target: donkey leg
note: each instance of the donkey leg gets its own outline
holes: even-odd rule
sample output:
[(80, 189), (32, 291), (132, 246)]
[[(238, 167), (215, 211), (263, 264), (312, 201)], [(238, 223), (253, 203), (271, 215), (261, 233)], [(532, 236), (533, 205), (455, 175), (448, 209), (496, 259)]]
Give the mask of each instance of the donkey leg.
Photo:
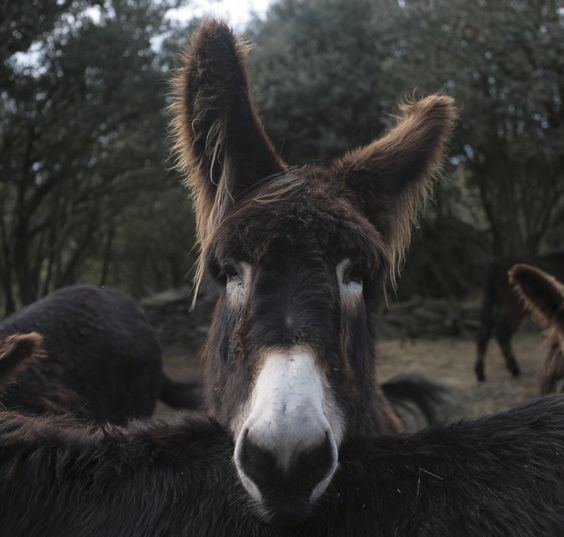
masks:
[(506, 367), (513, 377), (518, 377), (520, 374), (520, 370), (511, 346), (511, 339), (513, 332), (511, 325), (504, 319), (497, 327), (495, 336), (499, 344), (506, 363)]
[(486, 380), (485, 373), (485, 357), (487, 348), (493, 329), (491, 324), (486, 324), (482, 322), (478, 335), (477, 342), (477, 359), (474, 367), (474, 371), (479, 382), (483, 382)]

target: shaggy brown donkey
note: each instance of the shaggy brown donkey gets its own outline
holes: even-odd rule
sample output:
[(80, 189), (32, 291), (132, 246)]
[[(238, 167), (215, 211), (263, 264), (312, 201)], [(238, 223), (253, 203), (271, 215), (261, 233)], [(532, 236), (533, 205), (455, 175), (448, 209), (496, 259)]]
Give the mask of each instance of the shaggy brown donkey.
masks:
[(130, 418), (150, 416), (159, 397), (167, 404), (178, 407), (198, 405), (198, 387), (174, 382), (163, 374), (160, 348), (152, 329), (141, 310), (126, 296), (114, 290), (85, 286), (75, 286), (62, 289), (20, 311), (0, 323), (0, 339), (19, 333), (38, 332), (43, 336), (43, 346), (46, 356), (25, 367), (0, 393), (0, 404), (5, 408), (36, 414), (71, 412), (78, 417), (99, 422), (125, 423)]
[(264, 519), (296, 522), (308, 517), (312, 505), (324, 493), (338, 466), (340, 445), (349, 437), (397, 431), (402, 427), (376, 381), (373, 321), (386, 282), (395, 272), (408, 243), (416, 209), (429, 192), (457, 116), (451, 98), (435, 95), (403, 107), (403, 115), (387, 135), (328, 164), (294, 168), (287, 166), (273, 148), (251, 102), (244, 65), (246, 49), (223, 23), (208, 21), (197, 32), (176, 79), (175, 128), (178, 156), (194, 198), (201, 249), (197, 282), (208, 272), (223, 285), (203, 354), (207, 404), (214, 418), (231, 433), (235, 445), (234, 456), (239, 477)]
[(507, 275), (512, 266), (518, 263), (524, 263), (536, 266), (564, 281), (564, 252), (556, 252), (548, 255), (526, 258), (502, 260), (491, 264), (487, 271), (484, 283), (480, 322), (480, 327), (477, 339), (477, 360), (475, 366), (475, 371), (478, 381), (485, 382), (485, 356), (489, 340), (493, 334), (497, 341), (504, 356), (507, 368), (515, 378), (520, 375), (520, 370), (511, 346), (511, 339), (513, 334), (518, 328), (526, 314), (526, 310), (510, 284)]
[[(188, 416), (175, 424), (133, 423), (128, 428), (83, 426), (63, 418), (25, 417), (11, 412), (0, 412), (0, 536), (5, 537), (447, 537), (561, 537), (564, 526), (564, 400), (559, 396), (540, 400), (503, 414), (411, 435), (400, 434), (346, 440), (340, 448), (340, 466), (312, 515), (302, 527), (292, 529), (267, 526), (254, 517), (243, 489), (232, 466), (232, 437), (211, 421)], [(310, 479), (309, 468), (303, 468), (303, 481)]]
[(558, 393), (564, 393), (564, 285), (553, 277), (536, 267), (523, 264), (518, 264), (513, 267), (509, 274), (510, 281), (515, 287), (524, 302), (525, 306), (533, 315), (541, 325), (547, 328), (544, 346), (544, 358), (539, 371), (539, 382), (541, 394)]

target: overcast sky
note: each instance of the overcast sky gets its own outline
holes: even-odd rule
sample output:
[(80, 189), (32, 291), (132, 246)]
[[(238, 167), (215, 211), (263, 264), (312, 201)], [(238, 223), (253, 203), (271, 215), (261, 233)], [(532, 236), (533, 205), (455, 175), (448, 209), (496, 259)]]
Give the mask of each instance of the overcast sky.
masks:
[(257, 13), (259, 16), (264, 14), (272, 0), (220, 0), (216, 1), (202, 0), (194, 0), (188, 6), (171, 11), (170, 16), (175, 19), (187, 21), (195, 15), (200, 16), (208, 15), (218, 17), (225, 20), (234, 27), (241, 27), (248, 21), (252, 13)]

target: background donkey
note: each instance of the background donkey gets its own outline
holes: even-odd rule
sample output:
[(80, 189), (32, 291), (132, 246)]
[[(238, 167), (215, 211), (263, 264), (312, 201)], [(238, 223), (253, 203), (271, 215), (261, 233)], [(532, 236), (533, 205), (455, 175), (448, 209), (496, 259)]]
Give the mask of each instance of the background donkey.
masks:
[(539, 382), (541, 394), (564, 392), (564, 285), (555, 278), (535, 267), (524, 264), (516, 264), (509, 273), (509, 279), (523, 300), (525, 307), (531, 312), (540, 325), (546, 327), (546, 338), (544, 344), (544, 357), (539, 370)]
[(309, 521), (299, 528), (281, 529), (260, 523), (253, 515), (232, 466), (232, 444), (229, 435), (211, 421), (191, 416), (175, 424), (136, 423), (125, 428), (82, 426), (66, 418), (27, 417), (0, 411), (0, 535), (8, 537), (55, 537), (76, 535), (82, 537), (366, 537), (418, 537), (426, 534), (435, 537), (533, 537), (560, 537), (564, 526), (564, 476), (562, 460), (564, 449), (564, 401), (552, 396), (500, 415), (416, 434), (351, 439), (342, 446), (340, 467)]
[(477, 358), (475, 366), (475, 373), (479, 382), (485, 381), (485, 356), (489, 340), (493, 334), (499, 345), (505, 360), (506, 366), (514, 377), (519, 376), (520, 370), (511, 346), (511, 339), (513, 334), (518, 328), (526, 314), (526, 310), (508, 280), (508, 272), (512, 266), (518, 263), (524, 263), (536, 266), (560, 279), (564, 279), (564, 252), (556, 252), (548, 255), (516, 259), (506, 259), (492, 263), (486, 273), (483, 289), (483, 294), (480, 319), (480, 326), (477, 339)]
[(411, 226), (418, 206), (427, 194), (442, 158), (457, 115), (451, 98), (437, 95), (403, 107), (403, 115), (392, 130), (383, 137), (325, 166), (288, 167), (274, 150), (250, 100), (244, 65), (245, 48), (223, 23), (208, 21), (197, 31), (176, 78), (175, 129), (177, 152), (195, 203), (198, 237), (201, 247), (196, 282), (196, 288), (207, 271), (223, 285), (203, 354), (207, 403), (213, 416), (231, 432), (235, 445), (234, 456), (239, 477), (265, 519), (296, 522), (308, 516), (312, 504), (323, 494), (338, 466), (338, 449), (345, 439), (361, 435), (399, 431), (402, 427), (376, 381), (373, 320), (387, 280), (393, 277), (409, 241)]
[[(7, 338), (19, 333), (38, 332), (43, 336), (44, 357), (26, 366), (0, 393), (0, 402), (6, 408), (19, 410), (34, 414), (71, 412), (78, 417), (103, 422), (123, 423), (131, 418), (150, 416), (158, 398), (172, 407), (196, 407), (199, 403), (199, 386), (173, 382), (162, 371), (161, 351), (157, 340), (142, 311), (126, 296), (114, 290), (85, 286), (76, 286), (62, 289), (20, 311), (0, 323), (0, 338), (6, 343), (14, 340)], [(24, 341), (31, 342), (30, 336), (21, 335), (20, 347)], [(35, 339), (34, 353), (38, 355), (39, 340)]]

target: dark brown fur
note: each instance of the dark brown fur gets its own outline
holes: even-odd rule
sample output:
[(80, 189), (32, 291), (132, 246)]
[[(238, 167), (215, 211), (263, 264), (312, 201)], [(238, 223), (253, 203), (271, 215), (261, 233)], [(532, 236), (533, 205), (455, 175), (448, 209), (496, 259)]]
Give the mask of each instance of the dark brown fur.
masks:
[[(159, 397), (169, 402), (183, 402), (176, 396), (178, 385), (163, 375), (160, 347), (152, 329), (140, 309), (128, 298), (117, 291), (89, 286), (75, 286), (62, 289), (20, 311), (0, 323), (0, 338), (10, 342), (10, 336), (32, 332), (41, 334), (45, 356), (25, 366), (0, 393), (0, 402), (3, 407), (37, 415), (72, 412), (76, 417), (101, 422), (125, 423), (130, 418), (150, 416)], [(185, 390), (188, 404), (193, 397), (192, 386), (179, 386)]]
[(526, 314), (526, 310), (508, 280), (508, 272), (515, 263), (524, 263), (536, 266), (564, 281), (564, 253), (557, 252), (543, 256), (507, 259), (493, 263), (487, 270), (484, 284), (480, 323), (480, 327), (477, 339), (477, 358), (475, 366), (475, 373), (479, 381), (485, 381), (485, 358), (488, 342), (493, 333), (503, 354), (507, 368), (513, 376), (518, 376), (520, 371), (517, 361), (511, 346), (511, 339), (513, 334), (518, 328)]
[(539, 324), (545, 328), (544, 356), (539, 369), (539, 386), (541, 394), (564, 393), (564, 355), (563, 351), (564, 339), (564, 285), (555, 278), (536, 267), (524, 264), (516, 264), (509, 273), (510, 283), (514, 286), (523, 301), (525, 308), (531, 312)]
[(310, 520), (301, 528), (287, 530), (267, 526), (255, 519), (232, 467), (230, 436), (210, 420), (187, 416), (175, 424), (138, 423), (125, 428), (84, 427), (67, 418), (32, 418), (0, 412), (0, 537), (15, 537), (405, 537), (561, 537), (564, 524), (564, 400), (559, 396), (531, 403), (505, 413), (449, 427), (432, 429), (413, 435), (399, 435), (352, 439), (342, 447), (340, 471)]

